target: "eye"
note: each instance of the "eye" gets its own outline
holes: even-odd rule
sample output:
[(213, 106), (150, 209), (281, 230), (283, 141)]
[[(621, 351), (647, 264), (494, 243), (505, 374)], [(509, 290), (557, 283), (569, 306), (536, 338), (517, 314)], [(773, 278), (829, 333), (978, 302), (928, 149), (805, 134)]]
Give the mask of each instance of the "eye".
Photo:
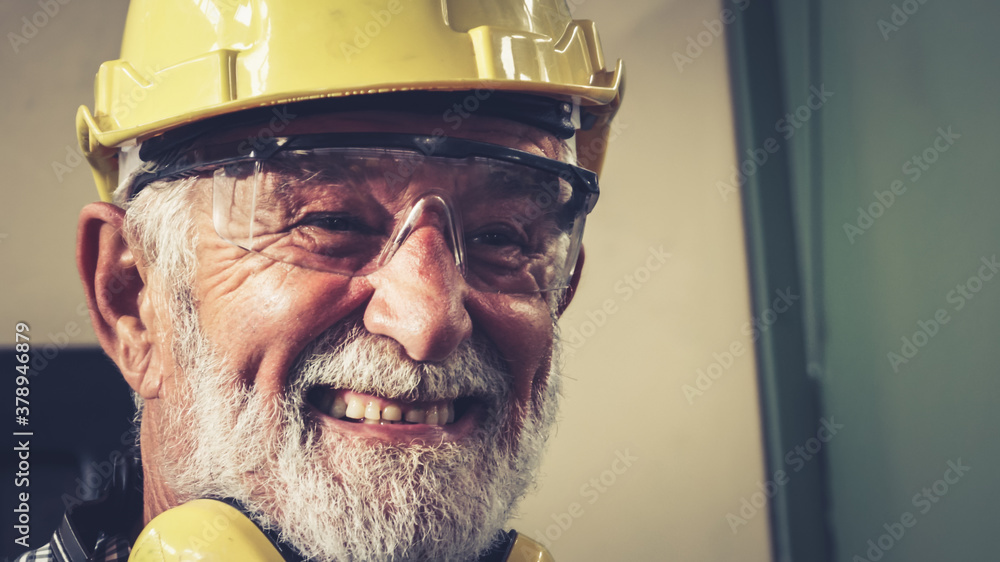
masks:
[(494, 223), (476, 229), (467, 236), (467, 245), (477, 245), (484, 249), (489, 248), (511, 248), (517, 250), (523, 250), (529, 245), (527, 235), (514, 225), (506, 223)]
[(312, 227), (324, 230), (330, 232), (355, 232), (363, 234), (370, 234), (374, 232), (374, 229), (367, 225), (360, 219), (354, 216), (341, 214), (316, 214), (305, 217), (297, 226)]
[(497, 232), (488, 232), (475, 235), (470, 237), (470, 242), (492, 246), (502, 246), (515, 245), (517, 242), (505, 233)]

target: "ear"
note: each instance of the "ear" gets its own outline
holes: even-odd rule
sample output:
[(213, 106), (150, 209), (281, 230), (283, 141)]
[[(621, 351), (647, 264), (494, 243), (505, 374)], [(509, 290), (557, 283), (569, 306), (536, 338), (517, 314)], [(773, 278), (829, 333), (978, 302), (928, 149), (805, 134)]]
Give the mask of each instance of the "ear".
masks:
[(154, 348), (153, 339), (147, 325), (153, 318), (153, 312), (145, 290), (146, 283), (143, 266), (137, 263), (134, 255), (121, 236), (125, 210), (107, 203), (91, 203), (81, 211), (78, 228), (77, 265), (84, 287), (93, 326), (101, 346), (118, 366), (129, 385), (144, 398), (155, 398), (159, 391), (160, 373), (152, 373)]
[(557, 317), (560, 317), (568, 307), (574, 296), (580, 280), (585, 259), (585, 248), (581, 245), (578, 258), (575, 266), (568, 286), (562, 298), (559, 303), (557, 310)]

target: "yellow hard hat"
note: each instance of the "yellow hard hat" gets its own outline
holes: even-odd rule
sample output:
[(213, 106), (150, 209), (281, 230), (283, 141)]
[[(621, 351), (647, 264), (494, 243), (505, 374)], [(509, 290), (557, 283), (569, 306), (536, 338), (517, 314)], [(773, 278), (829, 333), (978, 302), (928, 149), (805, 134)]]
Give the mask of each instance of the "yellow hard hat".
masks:
[(129, 9), (120, 59), (103, 63), (96, 77), (94, 112), (82, 105), (77, 112), (77, 137), (93, 169), (101, 198), (107, 202), (118, 183), (118, 149), (184, 125), (247, 109), (319, 99), (413, 91), (429, 92), (483, 90), (529, 94), (579, 104), (583, 117), (576, 144), (590, 149), (578, 152), (579, 165), (600, 172), (611, 121), (623, 94), (623, 68), (620, 60), (613, 70), (606, 69), (595, 25), (587, 20), (573, 20), (564, 0), (374, 0), (133, 0)]

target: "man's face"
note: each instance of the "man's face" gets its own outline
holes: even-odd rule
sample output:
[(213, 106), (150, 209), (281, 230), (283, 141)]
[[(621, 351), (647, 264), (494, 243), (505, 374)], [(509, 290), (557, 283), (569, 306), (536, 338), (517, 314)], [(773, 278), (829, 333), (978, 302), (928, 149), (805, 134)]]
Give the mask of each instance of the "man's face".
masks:
[[(212, 223), (211, 181), (196, 182), (193, 212), (197, 265), (191, 288), (172, 288), (171, 331), (159, 340), (172, 343), (176, 371), (164, 384), (160, 399), (148, 402), (143, 423), (156, 428), (159, 451), (144, 451), (144, 461), (157, 463), (168, 488), (181, 500), (207, 496), (228, 496), (243, 502), (259, 521), (280, 530), (283, 537), (309, 557), (369, 559), (455, 559), (484, 549), (530, 482), (554, 415), (557, 377), (553, 377), (554, 317), (547, 294), (500, 294), (471, 290), (456, 268), (443, 232), (430, 224), (414, 231), (388, 264), (366, 276), (349, 277), (286, 264), (238, 248), (217, 236)], [(281, 135), (317, 132), (399, 132), (428, 134), (441, 123), (436, 119), (381, 112), (295, 121)], [(498, 144), (556, 159), (566, 158), (555, 138), (528, 127), (499, 119), (469, 119), (458, 136)], [(225, 139), (256, 136), (260, 131), (252, 128), (225, 135)], [(364, 409), (365, 422), (356, 421), (358, 408)]]

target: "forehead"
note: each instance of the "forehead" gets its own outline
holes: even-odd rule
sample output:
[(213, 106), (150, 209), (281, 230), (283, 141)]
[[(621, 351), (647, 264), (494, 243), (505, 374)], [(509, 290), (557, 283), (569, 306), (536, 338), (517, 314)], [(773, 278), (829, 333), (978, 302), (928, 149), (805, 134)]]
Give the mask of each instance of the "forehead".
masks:
[(275, 118), (265, 122), (249, 124), (223, 132), (210, 135), (196, 144), (212, 144), (245, 140), (252, 142), (259, 139), (317, 133), (366, 132), (405, 133), (433, 136), (446, 136), (496, 144), (557, 160), (570, 162), (572, 155), (568, 144), (550, 133), (537, 128), (507, 119), (470, 114), (466, 117), (456, 121), (457, 113), (447, 120), (441, 115), (426, 115), (395, 111), (364, 111), (323, 114), (295, 115), (292, 110), (283, 114), (275, 113)]

